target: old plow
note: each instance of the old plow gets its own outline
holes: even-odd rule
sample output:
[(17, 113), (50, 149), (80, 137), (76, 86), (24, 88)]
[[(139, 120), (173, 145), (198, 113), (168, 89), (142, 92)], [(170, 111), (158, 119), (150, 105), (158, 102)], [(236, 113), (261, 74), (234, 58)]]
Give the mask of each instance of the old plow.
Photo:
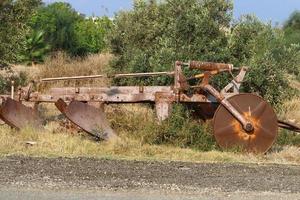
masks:
[[(54, 103), (59, 111), (69, 120), (88, 133), (96, 137), (107, 140), (117, 137), (106, 118), (104, 105), (108, 104), (145, 103), (151, 103), (155, 105), (155, 109), (158, 121), (163, 121), (169, 117), (174, 103), (179, 103), (184, 104), (194, 109), (199, 117), (205, 120), (212, 120), (213, 133), (216, 140), (220, 147), (225, 149), (236, 147), (240, 147), (249, 152), (260, 153), (266, 152), (272, 145), (276, 139), (279, 127), (291, 130), (296, 132), (300, 132), (300, 128), (293, 124), (278, 120), (273, 108), (261, 97), (255, 94), (245, 93), (240, 93), (239, 90), (246, 74), (248, 69), (247, 67), (236, 68), (230, 64), (193, 61), (186, 63), (176, 61), (174, 71), (168, 72), (117, 74), (110, 76), (112, 78), (135, 77), (167, 76), (173, 77), (174, 84), (170, 86), (122, 86), (100, 87), (73, 87), (51, 88), (47, 94), (32, 90), (35, 83), (31, 83), (26, 87), (19, 89), (16, 95), (13, 88), (11, 96), (2, 96), (2, 104), (0, 108), (0, 117), (5, 123), (14, 128), (21, 129), (27, 126), (31, 126), (35, 128), (43, 128), (42, 121), (38, 114), (38, 106), (42, 103)], [(210, 84), (211, 77), (226, 72), (232, 76), (232, 81), (224, 88), (220, 92)], [(93, 75), (91, 76), (63, 77), (42, 79), (41, 82), (47, 82), (65, 80), (93, 79), (107, 77), (104, 75)], [(187, 79), (183, 72), (184, 67), (193, 70), (201, 70), (201, 73)], [(190, 82), (198, 83), (191, 86)], [(26, 105), (29, 103), (33, 104), (30, 106)], [(232, 74), (237, 71), (236, 75)]]

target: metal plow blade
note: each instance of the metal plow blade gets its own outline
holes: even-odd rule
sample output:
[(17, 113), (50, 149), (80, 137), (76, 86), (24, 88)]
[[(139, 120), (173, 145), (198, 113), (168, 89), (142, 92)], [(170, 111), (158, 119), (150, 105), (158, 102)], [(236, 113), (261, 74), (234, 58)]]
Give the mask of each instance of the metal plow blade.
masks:
[(37, 111), (32, 108), (26, 106), (21, 103), (10, 98), (7, 98), (2, 101), (2, 104), (0, 108), (0, 118), (7, 124), (12, 127), (17, 129), (21, 129), (27, 127), (32, 127), (37, 129), (41, 129), (42, 127), (42, 121), (38, 115)]
[(98, 109), (86, 103), (84, 103), (77, 101), (73, 101), (68, 105), (61, 99), (59, 99), (55, 104), (58, 109), (72, 122), (77, 125), (85, 131), (90, 134), (97, 137), (102, 139), (107, 140), (117, 137), (117, 136), (113, 130), (110, 126), (105, 114), (105, 113)]

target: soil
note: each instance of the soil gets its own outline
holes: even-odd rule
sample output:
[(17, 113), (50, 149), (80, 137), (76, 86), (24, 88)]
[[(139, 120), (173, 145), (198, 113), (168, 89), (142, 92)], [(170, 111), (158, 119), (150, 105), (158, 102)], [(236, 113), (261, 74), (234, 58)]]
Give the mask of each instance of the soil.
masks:
[(300, 166), (286, 165), (244, 164), (223, 164), (217, 163), (213, 164), (174, 162), (129, 161), (123, 161), (99, 159), (87, 158), (75, 158), (71, 159), (63, 158), (55, 158), (51, 159), (41, 158), (15, 157), (0, 158), (0, 187), (34, 188), (63, 189), (76, 189), (124, 191), (133, 191), (142, 189), (149, 190), (184, 192), (188, 192), (208, 190), (215, 190), (225, 192), (234, 192), (238, 191), (253, 192), (273, 192), (296, 193), (300, 192)]

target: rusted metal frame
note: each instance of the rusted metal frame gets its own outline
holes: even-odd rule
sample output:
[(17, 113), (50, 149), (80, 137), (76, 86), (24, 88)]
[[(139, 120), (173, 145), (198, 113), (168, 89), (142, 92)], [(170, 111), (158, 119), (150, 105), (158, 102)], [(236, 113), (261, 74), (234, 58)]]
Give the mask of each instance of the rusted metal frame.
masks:
[(253, 129), (254, 128), (252, 123), (246, 119), (245, 118), (237, 109), (233, 107), (225, 97), (224, 95), (223, 95), (219, 92), (213, 87), (209, 84), (209, 80), (211, 75), (210, 72), (206, 72), (201, 84), (200, 87), (204, 90), (208, 92), (215, 97), (217, 101), (225, 107), (237, 120), (241, 123), (243, 127), (247, 132), (251, 132)]
[(110, 96), (110, 95), (121, 94), (129, 94), (127, 93), (136, 94), (148, 93), (163, 92), (173, 92), (173, 87), (171, 86), (112, 86), (108, 87), (74, 87), (54, 88), (50, 89), (49, 94), (52, 95), (59, 95), (80, 94), (106, 94)]
[(112, 103), (128, 103), (132, 102), (133, 103), (149, 101), (154, 102), (155, 100), (155, 94), (158, 92), (162, 92), (170, 94), (173, 94), (173, 88), (169, 86), (161, 86), (157, 87), (151, 86), (142, 87), (128, 86), (123, 87), (99, 87), (91, 88), (87, 87), (77, 88), (54, 88), (47, 94), (41, 94), (37, 92), (31, 94), (29, 101), (38, 102), (54, 102), (61, 98), (66, 101), (70, 101), (74, 100), (81, 101), (103, 102)]
[[(243, 81), (248, 69), (247, 67), (242, 67), (240, 70), (239, 74), (235, 77), (233, 77), (233, 80), (225, 87), (221, 90), (221, 94), (227, 94), (229, 93), (234, 94), (238, 94), (239, 92), (240, 87)], [(231, 90), (232, 88), (232, 92), (228, 92)]]
[(30, 95), (32, 92), (33, 87), (34, 83), (34, 81), (31, 81), (28, 85), (28, 86), (21, 88), (18, 89), (18, 100), (21, 101), (23, 100), (28, 101), (30, 97)]
[(211, 103), (204, 95), (199, 94), (187, 95), (183, 93), (177, 97), (175, 93), (171, 92), (156, 92), (152, 93), (130, 94), (126, 94), (118, 93), (113, 95), (101, 94), (69, 94), (61, 95), (63, 94), (55, 95), (51, 95), (35, 93), (32, 93), (29, 102), (55, 102), (60, 98), (68, 102), (72, 101), (72, 100), (88, 102), (94, 102), (117, 103), (135, 103), (152, 102), (156, 102), (156, 95), (160, 93), (166, 94), (172, 97), (173, 101), (171, 102), (177, 102), (176, 98), (180, 98), (178, 102), (186, 103), (190, 102), (191, 103)]
[(186, 64), (188, 65), (190, 69), (197, 69), (207, 71), (213, 71), (228, 70), (232, 70), (234, 69), (232, 64), (218, 63), (208, 62), (194, 61), (190, 61), (190, 62)]
[(290, 122), (286, 122), (281, 120), (278, 120), (278, 124), (280, 128), (282, 128), (296, 132), (300, 133), (300, 127), (295, 124)]
[(242, 125), (245, 131), (249, 132), (253, 131), (254, 127), (252, 123), (245, 118), (237, 109), (233, 107), (225, 97), (209, 84), (205, 84), (201, 87), (206, 91), (207, 91), (215, 97), (217, 101), (221, 104), (237, 119)]
[(183, 92), (189, 88), (189, 86), (186, 79), (184, 75), (183, 76), (182, 67), (183, 63), (181, 61), (177, 61), (175, 62), (175, 66), (174, 73), (175, 71), (174, 78), (174, 85), (175, 101), (178, 102), (180, 101), (180, 94), (184, 93)]
[(158, 92), (155, 95), (155, 104), (156, 114), (159, 121), (162, 121), (168, 119), (170, 115), (172, 110), (173, 104), (175, 101), (176, 95), (168, 93)]

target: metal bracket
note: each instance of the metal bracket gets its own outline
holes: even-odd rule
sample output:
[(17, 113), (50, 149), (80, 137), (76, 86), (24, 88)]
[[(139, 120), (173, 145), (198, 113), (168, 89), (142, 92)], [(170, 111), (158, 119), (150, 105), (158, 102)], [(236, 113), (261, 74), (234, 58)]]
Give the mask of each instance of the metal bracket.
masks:
[[(244, 79), (248, 69), (248, 67), (242, 67), (238, 75), (235, 77), (234, 78), (225, 88), (221, 90), (221, 94), (228, 96), (225, 94), (239, 94), (239, 91), (242, 83)], [(231, 91), (233, 92), (230, 92)]]

